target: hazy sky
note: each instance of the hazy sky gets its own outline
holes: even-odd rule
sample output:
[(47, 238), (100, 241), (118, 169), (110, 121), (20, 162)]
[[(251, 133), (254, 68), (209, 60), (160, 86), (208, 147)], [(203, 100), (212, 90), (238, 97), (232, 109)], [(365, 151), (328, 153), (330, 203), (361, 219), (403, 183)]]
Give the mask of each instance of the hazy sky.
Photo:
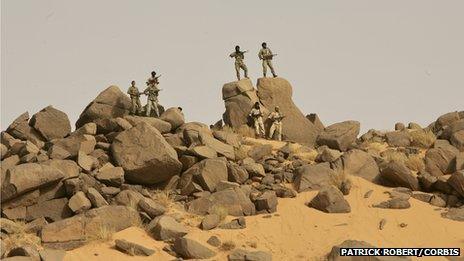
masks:
[(73, 124), (87, 104), (102, 90), (112, 84), (120, 86), (124, 92), (133, 78), (142, 89), (150, 71), (155, 70), (162, 75), (160, 101), (165, 107), (182, 106), (188, 120), (212, 123), (220, 119), (224, 111), (221, 90), (223, 84), (235, 80), (234, 61), (228, 57), (237, 43), (250, 52), (245, 58), (253, 83), (261, 74), (261, 65), (257, 56), (262, 41), (266, 41), (273, 52), (279, 54), (274, 60), (276, 71), (293, 85), (295, 102), (305, 114), (316, 112), (325, 124), (351, 119), (359, 120), (364, 131), (370, 128), (391, 129), (396, 121), (413, 121), (426, 125), (442, 113), (464, 109), (464, 0), (397, 0), (239, 1), (125, 1), (1, 0), (1, 126), (4, 130), (13, 119), (26, 110), (32, 114), (50, 104), (67, 113)]

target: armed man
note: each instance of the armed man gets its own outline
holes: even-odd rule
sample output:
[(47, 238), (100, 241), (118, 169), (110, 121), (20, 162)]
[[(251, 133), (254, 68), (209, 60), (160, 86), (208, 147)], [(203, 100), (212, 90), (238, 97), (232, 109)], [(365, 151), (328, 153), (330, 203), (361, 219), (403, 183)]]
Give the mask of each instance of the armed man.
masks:
[(130, 86), (127, 92), (131, 99), (131, 113), (134, 115), (138, 114), (137, 115), (141, 113), (141, 108), (142, 108), (140, 100), (140, 95), (143, 93), (140, 93), (138, 89), (135, 85), (135, 81), (132, 81)]
[(273, 139), (274, 135), (274, 133), (277, 137), (277, 140), (280, 141), (282, 140), (282, 120), (285, 116), (282, 115), (278, 106), (276, 106), (275, 109), (275, 111), (270, 114), (268, 118), (272, 123), (269, 132), (269, 139)]
[(156, 73), (152, 71), (152, 77), (148, 79), (147, 83), (148, 87), (144, 90), (144, 94), (148, 95), (147, 100), (146, 116), (150, 118), (151, 112), (153, 109), (156, 113), (156, 117), (159, 117), (160, 115), (158, 107), (158, 95), (160, 90), (158, 87), (159, 82), (158, 79), (160, 76), (156, 77)]
[(264, 41), (262, 44), (262, 49), (260, 50), (258, 55), (259, 57), (262, 61), (263, 72), (263, 76), (266, 77), (267, 71), (267, 67), (269, 67), (273, 75), (273, 77), (277, 77), (272, 64), (272, 60), (275, 55), (277, 55), (278, 54), (273, 54), (271, 50), (268, 48), (266, 43)]
[(246, 65), (244, 63), (244, 53), (248, 52), (246, 51), (240, 51), (240, 46), (237, 45), (235, 48), (235, 52), (234, 52), (229, 55), (231, 58), (235, 58), (235, 67), (237, 79), (240, 80), (240, 70), (241, 68), (244, 72), (244, 77), (247, 78), (248, 78), (248, 73)]
[(257, 137), (265, 137), (265, 133), (263, 121), (263, 115), (260, 108), (259, 102), (256, 102), (253, 107), (249, 115), (253, 120), (254, 123), (255, 133)]

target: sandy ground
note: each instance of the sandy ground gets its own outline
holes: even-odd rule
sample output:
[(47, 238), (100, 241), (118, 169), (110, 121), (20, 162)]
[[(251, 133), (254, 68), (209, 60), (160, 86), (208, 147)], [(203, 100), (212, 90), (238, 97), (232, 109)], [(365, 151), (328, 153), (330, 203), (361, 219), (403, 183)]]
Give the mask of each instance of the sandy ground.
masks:
[[(279, 199), (278, 211), (271, 216), (267, 215), (259, 215), (246, 218), (247, 228), (240, 230), (227, 230), (215, 229), (211, 231), (204, 231), (192, 227), (188, 236), (206, 244), (206, 240), (212, 235), (216, 235), (224, 242), (229, 240), (234, 242), (237, 247), (244, 247), (250, 249), (254, 246), (258, 249), (271, 251), (274, 260), (321, 260), (324, 255), (328, 253), (333, 245), (338, 244), (347, 239), (363, 240), (379, 247), (457, 247), (464, 248), (464, 223), (442, 218), (440, 214), (443, 210), (411, 198), (411, 208), (404, 210), (395, 210), (372, 208), (371, 205), (389, 198), (384, 192), (388, 189), (371, 183), (359, 178), (352, 177), (353, 189), (347, 197), (352, 209), (351, 213), (345, 214), (327, 214), (305, 206), (305, 203), (315, 196), (316, 192), (310, 192), (300, 193), (296, 199)], [(141, 228), (131, 227), (114, 235), (114, 239), (123, 238), (156, 250), (155, 254), (149, 257), (130, 257), (114, 249), (113, 242), (99, 243), (92, 243), (83, 247), (68, 252), (65, 260), (69, 261), (82, 260), (170, 260), (174, 258), (162, 251), (164, 243), (153, 240)], [(228, 252), (217, 250), (219, 254), (212, 260), (226, 260)], [(378, 229), (379, 223), (384, 218), (388, 221), (382, 231)], [(369, 199), (364, 199), (364, 194), (372, 188), (373, 192)], [(407, 224), (405, 228), (400, 227), (401, 222)], [(446, 260), (443, 258), (434, 258), (428, 260)]]

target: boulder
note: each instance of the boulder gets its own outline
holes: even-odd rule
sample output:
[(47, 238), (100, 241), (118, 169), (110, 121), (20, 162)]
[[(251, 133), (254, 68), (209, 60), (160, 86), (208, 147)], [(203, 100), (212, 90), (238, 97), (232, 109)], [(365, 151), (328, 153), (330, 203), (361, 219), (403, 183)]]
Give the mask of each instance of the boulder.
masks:
[(42, 261), (64, 261), (66, 253), (64, 250), (61, 250), (49, 249), (46, 248), (44, 249), (39, 250), (39, 254)]
[(70, 198), (68, 204), (69, 207), (73, 212), (78, 214), (83, 212), (91, 208), (92, 205), (89, 199), (85, 196), (84, 192), (80, 191), (79, 191)]
[(45, 217), (48, 220), (53, 222), (61, 220), (72, 216), (73, 214), (72, 210), (68, 206), (68, 198), (57, 198), (59, 199), (54, 199), (42, 202), (26, 207), (26, 220), (31, 221), (41, 217)]
[(95, 188), (89, 187), (86, 194), (88, 199), (90, 200), (92, 207), (98, 208), (101, 207), (108, 205), (108, 203), (98, 191)]
[(53, 106), (49, 106), (34, 114), (31, 119), (30, 125), (34, 127), (47, 141), (58, 138), (63, 138), (68, 135), (71, 131), (71, 127), (70, 122), (67, 115), (63, 112), (52, 107)]
[(129, 114), (131, 106), (131, 102), (129, 97), (124, 93), (116, 86), (110, 86), (99, 94), (84, 110), (81, 114), (76, 124), (76, 128), (81, 128), (84, 124), (95, 121), (97, 119), (107, 119), (119, 117)]
[(344, 198), (342, 193), (334, 186), (326, 186), (320, 190), (316, 196), (308, 203), (308, 206), (319, 210), (328, 213), (347, 213), (351, 212), (351, 208), (348, 202)]
[(213, 130), (213, 136), (217, 139), (225, 143), (233, 146), (234, 147), (239, 147), (241, 143), (241, 139), (239, 135), (232, 132), (226, 131), (215, 130), (214, 132)]
[(78, 177), (80, 170), (79, 166), (74, 161), (70, 160), (51, 159), (53, 160), (48, 160), (42, 163), (42, 164), (50, 166), (59, 170), (63, 173), (63, 180), (74, 178)]
[(325, 128), (324, 124), (322, 122), (319, 117), (316, 113), (312, 113), (308, 115), (306, 115), (306, 117), (315, 127), (319, 133), (323, 131)]
[(201, 159), (212, 159), (217, 158), (217, 151), (207, 146), (196, 146), (190, 150), (192, 153), (194, 155), (200, 158)]
[(406, 209), (410, 207), (410, 204), (408, 200), (400, 197), (396, 197), (382, 202), (378, 204), (373, 205), (373, 207), (377, 208), (396, 209)]
[(158, 130), (145, 123), (141, 123), (128, 130), (124, 131), (116, 136), (111, 146), (111, 153), (116, 164), (124, 169), (125, 175), (125, 179), (131, 182), (138, 184), (150, 185), (166, 181), (175, 175), (179, 174), (182, 168), (182, 163), (178, 160), (176, 151), (168, 144)]
[[(318, 134), (318, 130), (303, 114), (293, 102), (292, 97), (293, 92), (292, 87), (288, 81), (282, 78), (258, 78), (257, 91), (260, 102), (270, 111), (274, 111), (275, 106), (279, 106), (281, 112), (285, 117), (282, 122), (282, 133), (285, 139), (310, 146), (315, 146), (316, 140)], [(248, 114), (251, 108), (246, 112)]]
[(411, 170), (408, 169), (403, 162), (397, 161), (388, 162), (381, 172), (381, 178), (386, 181), (387, 185), (403, 187), (409, 188), (413, 190), (420, 190), (418, 179), (412, 174)]
[(235, 249), (227, 256), (227, 260), (230, 261), (245, 261), (249, 260), (258, 261), (272, 261), (272, 254), (268, 252), (264, 251), (252, 251), (239, 248), (240, 249)]
[(249, 118), (248, 116), (255, 102), (259, 101), (254, 88), (252, 84), (250, 79), (241, 79), (243, 80), (228, 83), (223, 86), (222, 90), (222, 94), (225, 105), (226, 110), (223, 116), (224, 123), (234, 128), (237, 128), (241, 126), (249, 123)]
[(218, 154), (225, 157), (230, 160), (235, 160), (235, 154), (234, 147), (231, 145), (224, 143), (221, 141), (214, 138), (210, 133), (200, 132), (199, 135), (200, 143), (203, 145), (208, 147), (212, 149)]
[(275, 212), (277, 209), (277, 205), (278, 203), (276, 193), (273, 191), (268, 191), (270, 190), (266, 191), (257, 198), (254, 202), (254, 203), (258, 212), (264, 211), (270, 213)]
[(145, 212), (152, 218), (162, 215), (167, 211), (166, 207), (156, 202), (151, 199), (147, 198), (143, 197), (145, 198), (140, 199), (138, 203), (139, 208)]
[(118, 205), (122, 205), (131, 207), (136, 208), (140, 200), (144, 198), (144, 196), (138, 192), (132, 190), (127, 189), (120, 191), (114, 198), (114, 202)]
[(295, 170), (295, 175), (293, 183), (294, 188), (298, 192), (302, 192), (308, 190), (316, 190), (320, 189), (325, 186), (329, 185), (331, 182), (331, 177), (336, 175), (335, 171), (331, 169), (329, 165), (325, 163), (313, 165), (306, 165), (299, 168)]
[(96, 237), (101, 233), (102, 229), (105, 229), (115, 233), (131, 226), (139, 224), (141, 222), (137, 211), (131, 208), (122, 206), (106, 206), (89, 210), (86, 212), (72, 217), (46, 225), (42, 230), (41, 235), (42, 242), (45, 247), (56, 249), (70, 250), (83, 245), (89, 238)]
[(411, 137), (409, 133), (410, 132), (403, 130), (405, 131), (398, 131), (388, 132), (385, 134), (388, 145), (392, 146), (393, 147), (406, 147), (410, 146), (411, 142)]
[(44, 139), (39, 132), (29, 125), (29, 114), (30, 113), (26, 112), (17, 117), (9, 126), (6, 131), (9, 134), (15, 138), (22, 140), (29, 140), (31, 141), (40, 148), (42, 148), (44, 144)]
[(336, 149), (342, 151), (346, 151), (350, 145), (355, 142), (360, 130), (360, 123), (356, 121), (343, 121), (345, 122), (336, 123), (326, 127), (324, 131), (320, 133), (317, 138), (317, 142), (319, 146), (325, 145), (332, 149)]
[(460, 116), (458, 112), (457, 111), (455, 112), (451, 112), (441, 115), (435, 122), (435, 130), (437, 131), (442, 129), (446, 126), (448, 126), (457, 121), (460, 119)]
[(270, 144), (264, 144), (262, 145), (256, 145), (251, 148), (248, 152), (247, 155), (256, 161), (257, 161), (261, 160), (263, 157), (271, 155), (272, 151), (272, 145)]
[(464, 129), (459, 131), (458, 131), (452, 134), (450, 140), (451, 144), (457, 148), (458, 150), (463, 151), (464, 151)]
[(161, 114), (160, 119), (170, 123), (171, 125), (171, 130), (175, 130), (176, 129), (185, 123), (185, 119), (181, 109), (178, 108), (180, 107), (173, 107), (166, 110), (166, 111)]
[(101, 169), (95, 176), (96, 179), (105, 184), (109, 186), (120, 187), (124, 182), (124, 171), (122, 167), (108, 167), (110, 168)]
[(441, 146), (437, 148), (433, 148), (428, 150), (425, 155), (425, 170), (432, 175), (437, 177), (441, 176), (445, 174), (449, 174), (453, 172), (453, 160), (455, 159), (459, 152), (457, 149), (450, 145), (444, 145), (446, 146)]
[(32, 163), (27, 163), (12, 167), (8, 169), (2, 185), (2, 189), (1, 194), (2, 202), (19, 196), (25, 193), (47, 185), (57, 181), (61, 180), (64, 176), (62, 172), (56, 168), (42, 164)]
[(128, 254), (132, 256), (150, 256), (155, 253), (155, 250), (148, 248), (145, 247), (141, 245), (122, 239), (116, 239), (115, 241), (115, 245), (116, 249), (117, 249)]
[(205, 216), (201, 222), (201, 229), (204, 230), (210, 230), (215, 228), (219, 225), (221, 221), (221, 217), (219, 215), (212, 213), (214, 214), (209, 214)]
[(459, 221), (463, 222), (464, 220), (464, 208), (462, 207), (460, 208), (451, 208), (447, 211), (441, 214), (442, 216), (442, 217), (457, 221)]
[(126, 120), (133, 126), (135, 126), (143, 122), (155, 128), (161, 133), (168, 133), (171, 131), (172, 127), (170, 123), (161, 119), (152, 117), (144, 117), (128, 115), (123, 118)]
[(342, 154), (341, 152), (337, 150), (331, 149), (325, 146), (322, 147), (322, 150), (318, 155), (316, 159), (316, 161), (321, 162), (332, 162), (338, 159)]
[(39, 253), (35, 247), (31, 245), (25, 245), (23, 246), (15, 247), (8, 252), (7, 257), (14, 258), (10, 260), (18, 260), (15, 258), (22, 257), (28, 257), (30, 261), (41, 261), (41, 259)]
[[(51, 141), (52, 144), (48, 152), (51, 157), (61, 159), (72, 157), (76, 157), (81, 150), (85, 154), (89, 154), (93, 151), (96, 144), (95, 137), (90, 135), (84, 134), (73, 134), (63, 139), (58, 139)], [(55, 146), (61, 147), (58, 152), (58, 156), (52, 157), (53, 151)], [(67, 154), (60, 151), (63, 149), (69, 153), (69, 156), (65, 155)], [(57, 153), (55, 150), (55, 155)], [(63, 155), (65, 156), (60, 156)]]
[(186, 146), (197, 145), (201, 144), (200, 139), (200, 132), (204, 135), (208, 135), (212, 136), (211, 131), (208, 126), (202, 123), (196, 122), (188, 122), (179, 127), (176, 131), (177, 134), (182, 134), (183, 141), (185, 142)]
[(451, 176), (447, 181), (450, 186), (462, 197), (464, 198), (464, 170), (462, 170), (457, 172), (456, 172), (453, 174)]
[(243, 184), (249, 177), (249, 175), (247, 171), (244, 167), (238, 165), (238, 164), (229, 161), (228, 163), (227, 161), (228, 176), (228, 180), (241, 184)]
[(178, 222), (173, 218), (169, 216), (161, 216), (161, 217), (152, 221), (149, 225), (149, 230), (150, 232), (156, 240), (160, 240), (164, 241), (166, 240), (170, 240), (182, 237), (188, 233), (186, 227)]
[(341, 157), (345, 174), (350, 175), (361, 177), (369, 181), (373, 182), (377, 182), (380, 171), (378, 166), (373, 157), (364, 151), (355, 149), (344, 153), (342, 157)]
[(200, 185), (203, 189), (211, 192), (215, 191), (216, 187), (220, 181), (227, 181), (228, 177), (228, 172), (227, 168), (226, 161), (219, 159), (205, 159), (198, 163), (193, 166), (182, 174), (180, 184), (180, 188), (186, 187), (189, 183), (194, 182)]
[(176, 253), (182, 257), (186, 259), (206, 259), (214, 257), (216, 254), (215, 252), (202, 244), (192, 239), (186, 238), (177, 238), (174, 243), (173, 248)]

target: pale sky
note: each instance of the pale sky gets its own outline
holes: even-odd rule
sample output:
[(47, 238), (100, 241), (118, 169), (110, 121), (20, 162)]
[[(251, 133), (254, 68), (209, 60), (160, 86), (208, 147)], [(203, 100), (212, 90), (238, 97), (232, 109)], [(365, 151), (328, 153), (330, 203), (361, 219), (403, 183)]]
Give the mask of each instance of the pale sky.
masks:
[(266, 41), (273, 52), (280, 54), (273, 60), (277, 73), (293, 85), (295, 102), (304, 114), (317, 113), (326, 125), (340, 121), (352, 119), (360, 121), (363, 131), (370, 129), (392, 129), (395, 122), (413, 121), (426, 125), (445, 112), (464, 109), (464, 0), (380, 0), (228, 1), (146, 1), (84, 0), (74, 1), (52, 0), (1, 0), (1, 129), (5, 129), (15, 117), (27, 110), (31, 115), (50, 104), (67, 113), (73, 125), (83, 109), (102, 90), (111, 85), (118, 85), (125, 92), (133, 79), (142, 89), (150, 71), (155, 70), (162, 75), (160, 101), (165, 107), (182, 106), (188, 121), (199, 121), (209, 124), (220, 119), (224, 110), (221, 92), (222, 84), (235, 80), (234, 61), (228, 57), (237, 43), (249, 52), (245, 58), (253, 83), (261, 76), (261, 65), (257, 55), (261, 42)]

